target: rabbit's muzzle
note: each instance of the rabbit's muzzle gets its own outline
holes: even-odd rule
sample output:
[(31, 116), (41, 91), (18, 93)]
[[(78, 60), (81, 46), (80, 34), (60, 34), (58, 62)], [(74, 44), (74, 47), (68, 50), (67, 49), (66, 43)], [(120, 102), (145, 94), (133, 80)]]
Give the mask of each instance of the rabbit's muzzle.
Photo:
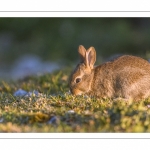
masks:
[(80, 90), (75, 88), (71, 89), (73, 88), (70, 88), (71, 93), (74, 95), (82, 95), (84, 93)]

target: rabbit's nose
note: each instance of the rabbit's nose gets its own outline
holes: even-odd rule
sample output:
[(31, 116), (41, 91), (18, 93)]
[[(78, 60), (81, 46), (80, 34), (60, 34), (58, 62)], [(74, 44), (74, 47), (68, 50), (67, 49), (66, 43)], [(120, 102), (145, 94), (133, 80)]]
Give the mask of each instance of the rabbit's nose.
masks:
[(82, 95), (83, 93), (83, 92), (77, 89), (72, 89), (70, 90), (73, 95)]

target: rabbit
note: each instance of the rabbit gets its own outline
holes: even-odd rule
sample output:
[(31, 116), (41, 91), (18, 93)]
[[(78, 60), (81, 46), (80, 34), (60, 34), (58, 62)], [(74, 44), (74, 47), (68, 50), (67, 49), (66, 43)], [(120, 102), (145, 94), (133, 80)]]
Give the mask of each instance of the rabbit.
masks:
[(71, 73), (69, 82), (70, 92), (74, 95), (81, 95), (83, 94), (89, 96), (100, 98), (105, 98), (114, 99), (118, 98), (138, 100), (143, 99), (150, 97), (150, 65), (148, 61), (136, 56), (128, 55), (123, 55), (113, 60), (97, 66), (94, 66), (96, 59), (96, 52), (94, 47), (90, 47), (90, 48), (86, 50), (81, 44), (78, 49), (78, 51), (80, 58), (80, 63), (76, 66), (75, 70)]

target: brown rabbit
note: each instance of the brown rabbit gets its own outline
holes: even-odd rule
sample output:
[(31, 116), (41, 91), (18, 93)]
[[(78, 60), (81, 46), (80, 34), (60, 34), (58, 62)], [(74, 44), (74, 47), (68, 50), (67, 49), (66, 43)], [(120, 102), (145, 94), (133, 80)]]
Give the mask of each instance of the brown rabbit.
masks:
[(75, 95), (79, 95), (84, 94), (91, 96), (95, 96), (101, 98), (116, 98), (120, 97), (126, 99), (133, 99), (137, 100), (150, 97), (150, 66), (149, 62), (139, 57), (134, 56), (126, 55), (119, 57), (112, 61), (104, 63), (104, 64), (94, 67), (94, 64), (96, 60), (96, 52), (94, 48), (95, 47), (90, 47), (86, 52), (86, 49), (81, 45), (80, 45), (78, 50), (81, 60), (81, 61), (76, 67), (72, 74), (71, 73), (69, 84), (71, 93)]

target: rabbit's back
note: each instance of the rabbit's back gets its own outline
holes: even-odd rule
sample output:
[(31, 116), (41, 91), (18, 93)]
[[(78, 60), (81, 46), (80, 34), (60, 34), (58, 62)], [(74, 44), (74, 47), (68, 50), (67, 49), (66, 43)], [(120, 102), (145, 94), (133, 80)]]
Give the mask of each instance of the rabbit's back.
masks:
[(111, 98), (122, 97), (127, 99), (131, 98), (133, 99), (137, 99), (146, 98), (150, 96), (150, 66), (149, 62), (141, 58), (133, 56), (125, 55), (114, 60), (101, 65), (95, 68), (95, 73), (93, 85), (92, 84), (94, 95), (101, 97), (107, 97)]
[(127, 69), (127, 70), (133, 68), (131, 69), (141, 70), (145, 70), (146, 72), (150, 72), (150, 63), (146, 60), (142, 58), (134, 56), (128, 55), (123, 55), (125, 56), (121, 56), (116, 59), (112, 61), (111, 62), (113, 66), (113, 69), (116, 71)]

